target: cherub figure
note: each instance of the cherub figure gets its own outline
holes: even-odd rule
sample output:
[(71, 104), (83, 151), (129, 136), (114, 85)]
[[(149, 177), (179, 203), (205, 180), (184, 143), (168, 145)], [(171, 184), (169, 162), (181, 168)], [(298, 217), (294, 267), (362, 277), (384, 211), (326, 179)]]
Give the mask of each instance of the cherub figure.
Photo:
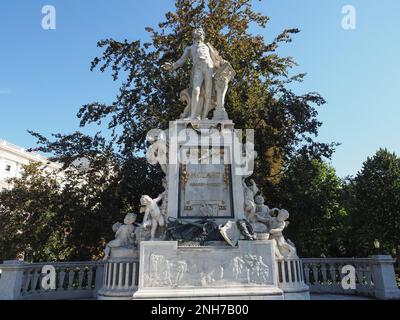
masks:
[(244, 209), (246, 216), (247, 220), (253, 220), (253, 216), (255, 215), (256, 209), (256, 205), (254, 201), (256, 195), (259, 191), (259, 190), (254, 180), (250, 180), (251, 184), (249, 187), (246, 183), (244, 178), (242, 181), (244, 192)]
[(151, 144), (146, 153), (146, 159), (151, 165), (155, 165), (160, 164), (162, 170), (168, 178), (168, 170), (167, 153), (168, 147), (166, 133), (162, 131), (155, 130), (151, 130), (147, 135), (146, 140), (151, 143)]
[(132, 245), (134, 244), (135, 226), (134, 224), (136, 220), (137, 215), (133, 213), (128, 213), (124, 219), (124, 224), (118, 222), (114, 224), (112, 228), (115, 233), (115, 239), (107, 243), (106, 247), (104, 251), (104, 260), (108, 259), (110, 255), (111, 249), (112, 248), (122, 247)]
[(277, 248), (277, 252), (276, 254), (278, 259), (282, 259), (286, 256), (296, 255), (296, 248), (287, 241), (285, 239), (283, 235), (283, 230), (287, 227), (289, 223), (287, 220), (289, 217), (289, 213), (287, 210), (281, 209), (276, 217), (272, 217), (270, 220), (270, 240), (274, 240), (276, 244)]
[(269, 227), (270, 222), (273, 217), (271, 216), (270, 211), (271, 211), (269, 207), (266, 205), (265, 204), (265, 200), (263, 196), (262, 195), (258, 195), (255, 197), (256, 211), (256, 215), (257, 221), (259, 221), (266, 224)]
[(143, 229), (147, 229), (151, 226), (151, 240), (155, 240), (156, 231), (159, 226), (162, 227), (165, 225), (165, 219), (158, 206), (158, 204), (163, 198), (164, 192), (155, 199), (153, 199), (147, 195), (142, 196), (140, 201), (142, 206), (141, 211), (145, 213), (143, 221)]

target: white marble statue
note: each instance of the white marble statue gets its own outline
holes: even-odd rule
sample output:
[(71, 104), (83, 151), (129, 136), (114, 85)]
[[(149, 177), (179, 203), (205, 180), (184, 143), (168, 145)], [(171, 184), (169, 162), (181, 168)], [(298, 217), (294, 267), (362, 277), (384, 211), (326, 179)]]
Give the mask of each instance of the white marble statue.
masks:
[[(248, 221), (249, 221), (254, 231), (257, 235), (258, 239), (261, 233), (263, 237), (262, 241), (263, 240), (267, 240), (269, 235), (268, 234), (269, 227), (268, 222), (272, 218), (269, 213), (269, 208), (264, 203), (264, 198), (260, 195), (254, 196), (254, 208), (251, 212), (248, 217)], [(253, 209), (253, 205), (251, 205), (252, 210)], [(258, 189), (254, 191), (258, 191)]]
[(278, 259), (282, 259), (285, 257), (296, 256), (296, 249), (292, 244), (285, 240), (283, 234), (283, 230), (287, 227), (289, 223), (287, 220), (289, 217), (289, 212), (283, 209), (279, 209), (277, 217), (272, 217), (269, 222), (270, 230), (269, 229), (270, 236), (270, 240), (274, 240), (276, 244), (277, 250), (276, 255)]
[(140, 201), (142, 206), (140, 211), (145, 213), (143, 221), (143, 229), (147, 229), (151, 228), (151, 240), (155, 240), (156, 236), (156, 232), (158, 227), (164, 227), (165, 223), (165, 218), (157, 204), (164, 198), (164, 192), (155, 199), (153, 199), (147, 195), (142, 196)]
[(251, 220), (255, 216), (256, 210), (256, 205), (254, 200), (259, 190), (254, 180), (250, 180), (251, 185), (249, 187), (246, 183), (245, 179), (244, 177), (242, 181), (244, 193), (244, 208), (246, 219)]
[(151, 165), (155, 165), (160, 164), (162, 170), (168, 178), (168, 168), (167, 155), (168, 147), (167, 140), (165, 132), (161, 132), (155, 133), (155, 131), (150, 131), (146, 138), (147, 141), (151, 143), (151, 144), (146, 153), (146, 159)]
[(104, 253), (104, 260), (108, 260), (112, 248), (123, 247), (134, 245), (135, 229), (134, 223), (136, 222), (137, 215), (133, 213), (128, 213), (124, 219), (124, 224), (118, 222), (114, 224), (112, 228), (115, 233), (115, 239), (107, 243)]
[[(209, 112), (216, 104), (218, 114), (217, 118), (227, 118), (224, 108), (225, 97), (230, 80), (235, 76), (235, 72), (232, 67), (228, 62), (221, 58), (217, 50), (210, 44), (205, 42), (205, 32), (200, 28), (193, 30), (193, 44), (185, 48), (184, 52), (181, 58), (174, 63), (165, 63), (162, 68), (169, 71), (173, 71), (184, 65), (186, 61), (190, 58), (193, 65), (190, 84), (190, 88), (181, 92), (181, 100), (187, 102), (187, 106), (181, 117), (183, 119), (195, 119), (199, 120), (206, 119)], [(216, 102), (212, 100), (213, 96)]]
[(270, 222), (272, 219), (273, 218), (270, 213), (271, 210), (270, 209), (266, 204), (265, 206), (265, 200), (263, 196), (261, 195), (257, 195), (255, 198), (256, 210), (256, 214), (257, 220), (267, 225), (268, 228), (270, 223)]

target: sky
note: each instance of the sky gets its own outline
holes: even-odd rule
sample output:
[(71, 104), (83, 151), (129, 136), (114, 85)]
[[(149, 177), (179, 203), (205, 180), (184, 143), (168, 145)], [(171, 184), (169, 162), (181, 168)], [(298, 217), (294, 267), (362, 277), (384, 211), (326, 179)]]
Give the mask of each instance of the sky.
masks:
[[(297, 94), (315, 91), (321, 94), (328, 102), (319, 112), (319, 120), (323, 122), (317, 141), (341, 143), (331, 161), (339, 176), (355, 175), (361, 168), (364, 161), (381, 147), (386, 148), (400, 155), (400, 112), (398, 96), (400, 92), (400, 44), (399, 40), (400, 20), (400, 0), (263, 0), (254, 2), (254, 8), (271, 18), (266, 30), (252, 27), (251, 32), (261, 34), (269, 41), (285, 28), (298, 27), (302, 32), (294, 37), (294, 41), (281, 48), (279, 54), (294, 57), (298, 64), (292, 74), (307, 72), (306, 80), (294, 87)], [(96, 45), (97, 41), (107, 38), (135, 40), (148, 40), (148, 35), (144, 28), (164, 20), (164, 14), (173, 8), (173, 0), (120, 0), (116, 1), (100, 0), (0, 0), (0, 138), (27, 148), (35, 146), (35, 139), (28, 134), (27, 130), (33, 130), (48, 136), (52, 133), (70, 133), (80, 129), (76, 115), (81, 105), (95, 101), (109, 103), (113, 101), (118, 89), (118, 83), (114, 83), (108, 73), (90, 72), (90, 61), (102, 52)], [(42, 29), (42, 8), (46, 5), (53, 5), (56, 10), (56, 30), (46, 30)], [(342, 27), (343, 16), (342, 9), (346, 4), (355, 8), (356, 29), (347, 30)], [(99, 131), (97, 127), (89, 127), (86, 132)]]

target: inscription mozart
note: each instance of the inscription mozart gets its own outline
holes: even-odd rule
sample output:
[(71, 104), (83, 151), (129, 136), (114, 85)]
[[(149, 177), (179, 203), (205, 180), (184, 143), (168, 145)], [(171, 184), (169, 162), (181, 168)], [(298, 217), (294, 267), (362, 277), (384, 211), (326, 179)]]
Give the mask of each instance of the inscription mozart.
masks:
[(225, 164), (198, 164), (187, 164), (181, 166), (180, 175), (180, 207), (179, 218), (189, 218), (198, 219), (202, 217), (225, 218), (233, 218), (233, 212), (231, 182), (231, 175), (230, 166)]

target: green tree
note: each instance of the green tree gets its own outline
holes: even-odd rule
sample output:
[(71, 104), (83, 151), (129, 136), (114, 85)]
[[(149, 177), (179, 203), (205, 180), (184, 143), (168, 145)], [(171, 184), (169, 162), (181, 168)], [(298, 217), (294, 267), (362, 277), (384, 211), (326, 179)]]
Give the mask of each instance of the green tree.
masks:
[(59, 184), (54, 176), (41, 170), (41, 165), (35, 163), (26, 167), (22, 176), (20, 179), (14, 179), (10, 181), (13, 185), (13, 189), (0, 192), (0, 259), (14, 259), (18, 256), (23, 256), (27, 261), (61, 257), (66, 253), (62, 245), (63, 239), (63, 235), (57, 223), (58, 201)]
[(349, 224), (351, 227), (348, 246), (353, 256), (366, 256), (374, 253), (374, 240), (380, 240), (382, 251), (394, 255), (400, 244), (400, 159), (394, 154), (385, 149), (381, 149), (372, 157), (367, 159), (363, 166), (362, 170), (357, 174), (355, 178), (350, 180), (346, 188), (346, 205), (350, 214), (349, 219)]
[(346, 254), (343, 242), (347, 234), (345, 221), (347, 213), (342, 203), (342, 182), (336, 175), (335, 169), (318, 159), (306, 155), (302, 155), (293, 159), (284, 174), (279, 186), (279, 199), (275, 199), (279, 206), (287, 209), (290, 213), (290, 223), (285, 234), (289, 238), (295, 243), (300, 255), (304, 257), (322, 257), (320, 256), (333, 257), (342, 256)]

